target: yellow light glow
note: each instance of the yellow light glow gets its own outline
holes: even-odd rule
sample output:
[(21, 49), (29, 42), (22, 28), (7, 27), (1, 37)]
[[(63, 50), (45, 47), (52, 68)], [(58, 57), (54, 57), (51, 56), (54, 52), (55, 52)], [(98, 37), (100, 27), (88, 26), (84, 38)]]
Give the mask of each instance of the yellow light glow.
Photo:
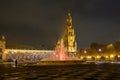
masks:
[(14, 50), (15, 53), (17, 53), (17, 50)]
[(114, 56), (115, 55), (110, 55), (110, 58), (113, 58)]
[(120, 57), (120, 55), (117, 56)]
[(104, 57), (108, 58), (110, 57), (106, 56)]
[(100, 56), (95, 57), (98, 58), (100, 58)]
[(80, 59), (83, 59), (83, 56), (81, 56)]
[(91, 59), (91, 56), (87, 56), (88, 59)]
[(8, 53), (8, 51), (4, 51), (4, 53)]

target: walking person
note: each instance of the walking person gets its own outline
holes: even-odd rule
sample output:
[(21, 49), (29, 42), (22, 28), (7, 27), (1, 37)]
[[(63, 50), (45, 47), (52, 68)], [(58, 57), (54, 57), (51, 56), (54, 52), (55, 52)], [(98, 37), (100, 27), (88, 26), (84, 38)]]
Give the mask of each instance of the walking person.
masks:
[(17, 68), (18, 63), (17, 58), (15, 61), (15, 65)]

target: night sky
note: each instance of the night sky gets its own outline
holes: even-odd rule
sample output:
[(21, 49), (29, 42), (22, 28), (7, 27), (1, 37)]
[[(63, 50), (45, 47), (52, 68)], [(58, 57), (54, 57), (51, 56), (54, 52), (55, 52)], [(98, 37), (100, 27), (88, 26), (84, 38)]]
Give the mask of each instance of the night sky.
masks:
[(103, 44), (107, 44), (112, 43), (120, 39), (120, 0), (0, 0), (0, 35), (5, 35), (7, 41), (7, 45), (15, 44), (22, 45), (30, 45), (39, 48), (43, 47), (46, 49), (52, 49), (57, 41), (64, 31), (66, 24), (67, 11), (70, 10), (72, 15), (73, 21), (73, 25), (75, 29), (76, 36), (78, 45), (78, 48), (82, 48), (89, 47), (92, 42), (102, 43)]

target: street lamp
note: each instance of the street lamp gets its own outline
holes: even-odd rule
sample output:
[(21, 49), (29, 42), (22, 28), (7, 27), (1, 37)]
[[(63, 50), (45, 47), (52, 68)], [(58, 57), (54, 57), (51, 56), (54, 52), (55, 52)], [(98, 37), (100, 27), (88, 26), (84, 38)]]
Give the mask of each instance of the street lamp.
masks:
[(98, 50), (100, 54), (101, 58), (100, 56), (100, 61), (102, 58), (102, 49), (100, 47)]
[(84, 53), (87, 54), (87, 51), (85, 49)]
[(102, 49), (98, 49), (99, 52), (101, 57), (101, 58), (99, 59), (104, 60), (106, 59), (107, 58), (103, 56), (105, 56), (103, 53)]
[(87, 52), (88, 51), (84, 50), (85, 57), (86, 59)]
[(102, 52), (102, 49), (98, 49), (99, 52)]

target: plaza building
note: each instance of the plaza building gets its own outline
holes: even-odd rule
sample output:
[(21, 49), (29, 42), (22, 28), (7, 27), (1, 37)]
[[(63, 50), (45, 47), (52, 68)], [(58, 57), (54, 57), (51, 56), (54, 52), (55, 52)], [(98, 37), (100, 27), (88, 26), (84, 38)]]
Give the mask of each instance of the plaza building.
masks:
[(114, 44), (106, 44), (108, 45), (100, 46), (99, 45), (94, 48), (89, 47), (91, 48), (84, 48), (79, 50), (77, 54), (77, 55), (81, 61), (82, 60), (95, 61), (120, 61), (120, 50), (117, 50)]
[(12, 61), (18, 59), (16, 60), (23, 61), (34, 61), (32, 62), (37, 61), (38, 61), (44, 58), (46, 58), (50, 56), (53, 52), (53, 50), (39, 50), (25, 49), (10, 49), (6, 48), (6, 41), (4, 36), (2, 36), (2, 39), (0, 41), (0, 54), (3, 61)]
[[(7, 49), (6, 46), (6, 41), (4, 36), (2, 36), (2, 39), (0, 41), (0, 51), (1, 57), (3, 61), (12, 61), (18, 59), (16, 60), (23, 61), (31, 61), (29, 62), (33, 61), (33, 62), (42, 60), (42, 59), (50, 57), (50, 55), (52, 55), (54, 51), (55, 50), (39, 50), (23, 49)], [(58, 41), (58, 42), (62, 39), (64, 44), (66, 53), (73, 54), (73, 55), (76, 54), (77, 50), (77, 45), (76, 38), (73, 26), (72, 25), (72, 19), (71, 14), (69, 11), (67, 14), (67, 20), (66, 18), (67, 22), (66, 20), (67, 23), (65, 33)]]

